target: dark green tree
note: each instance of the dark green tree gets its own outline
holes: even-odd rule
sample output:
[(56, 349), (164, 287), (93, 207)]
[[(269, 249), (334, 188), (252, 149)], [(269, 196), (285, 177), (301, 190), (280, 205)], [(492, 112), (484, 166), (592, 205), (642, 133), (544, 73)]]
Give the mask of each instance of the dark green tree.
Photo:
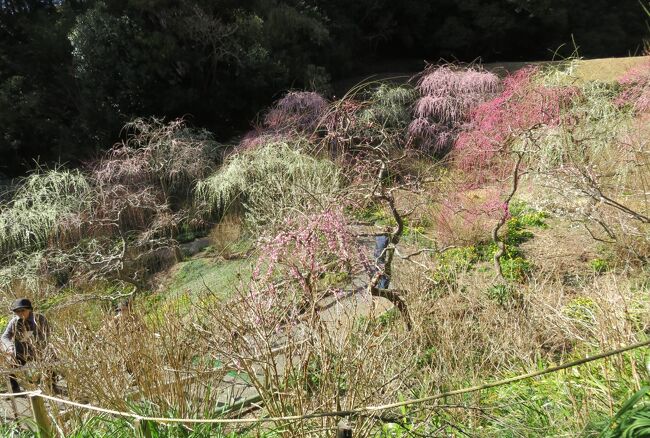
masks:
[(53, 1), (4, 1), (0, 2), (0, 126), (2, 126), (0, 138), (0, 152), (2, 156), (0, 174), (15, 175), (34, 167), (33, 160), (51, 161), (66, 160), (77, 152), (72, 145), (77, 144), (75, 128), (69, 124), (77, 110), (75, 106), (75, 87), (70, 72), (71, 50), (67, 35), (77, 5), (72, 1), (64, 7)]

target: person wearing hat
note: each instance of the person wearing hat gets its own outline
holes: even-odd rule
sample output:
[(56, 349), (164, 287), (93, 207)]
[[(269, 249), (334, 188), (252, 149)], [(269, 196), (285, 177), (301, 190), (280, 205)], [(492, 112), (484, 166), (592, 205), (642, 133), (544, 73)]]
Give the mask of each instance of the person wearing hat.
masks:
[[(11, 357), (15, 366), (23, 366), (28, 362), (35, 359), (45, 346), (49, 333), (49, 327), (46, 317), (40, 314), (34, 313), (31, 301), (25, 298), (15, 300), (10, 309), (15, 315), (9, 322), (0, 340), (3, 350)], [(20, 392), (20, 386), (17, 381), (15, 375), (9, 377), (12, 392)]]

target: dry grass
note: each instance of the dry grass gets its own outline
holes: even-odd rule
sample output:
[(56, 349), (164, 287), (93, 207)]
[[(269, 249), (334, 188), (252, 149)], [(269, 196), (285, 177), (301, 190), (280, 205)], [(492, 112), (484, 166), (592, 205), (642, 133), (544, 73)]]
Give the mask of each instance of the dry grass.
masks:
[[(137, 301), (131, 311), (118, 316), (108, 307), (101, 308), (81, 304), (61, 309), (52, 317), (55, 330), (51, 345), (56, 352), (55, 366), (67, 385), (68, 398), (108, 408), (125, 411), (145, 412), (162, 416), (203, 417), (217, 410), (218, 402), (225, 400), (219, 392), (213, 390), (226, 373), (228, 369), (215, 369), (215, 357), (196, 333), (191, 317), (186, 317), (187, 308), (166, 306), (166, 312), (144, 316), (145, 309)], [(87, 410), (74, 411), (72, 418), (63, 427), (67, 430), (92, 415)]]
[(213, 227), (208, 236), (213, 248), (213, 253), (220, 257), (228, 259), (238, 254), (241, 255), (239, 248), (235, 245), (242, 237), (244, 233), (244, 226), (243, 221), (240, 215), (231, 215), (225, 217)]
[[(108, 305), (86, 304), (60, 307), (51, 314), (58, 367), (67, 381), (70, 398), (124, 410), (144, 410), (152, 414), (198, 417), (213, 415), (221, 391), (214, 390), (228, 368), (244, 373), (263, 399), (263, 414), (280, 415), (344, 409), (390, 402), (497, 379), (638, 341), (650, 330), (647, 276), (639, 257), (647, 231), (601, 205), (577, 201), (566, 189), (563, 201), (539, 180), (529, 179), (517, 195), (535, 206), (544, 205), (553, 209), (547, 228), (536, 228), (532, 239), (519, 245), (520, 254), (533, 266), (523, 279), (505, 284), (496, 278), (493, 265), (479, 260), (452, 262), (430, 251), (408, 260), (395, 259), (391, 286), (404, 292), (414, 327), (407, 332), (397, 311), (380, 315), (379, 304), (363, 297), (329, 298), (327, 310), (297, 315), (281, 310), (293, 306), (291, 295), (280, 298), (252, 293), (243, 277), (219, 269), (237, 265), (231, 260), (219, 268), (194, 258), (173, 275), (185, 283), (170, 286), (160, 302), (137, 298), (133, 316), (117, 321)], [(466, 202), (448, 216), (447, 240), (440, 238), (442, 206), (449, 202), (459, 176), (429, 168), (421, 159), (400, 166), (408, 173), (430, 176), (430, 185), (419, 187), (420, 192), (394, 191), (400, 211), (414, 210), (408, 218), (408, 231), (398, 248), (404, 254), (438, 244), (473, 245), (485, 240), (497, 219), (488, 215), (468, 223), (461, 214), (480, 209), (494, 194), (487, 189), (464, 192)], [(623, 159), (631, 170), (605, 181), (604, 187), (636, 209), (645, 208), (645, 198), (628, 195), (646, 193), (647, 161), (635, 160), (634, 154), (647, 154), (644, 142), (649, 133), (639, 130), (626, 154), (617, 153), (616, 148), (598, 150), (587, 164), (597, 167), (606, 178), (617, 172)], [(571, 406), (572, 422), (565, 430), (577, 434), (590, 419), (589, 408), (600, 414), (611, 412), (618, 401), (610, 383), (623, 377), (639, 385), (643, 378), (636, 362), (615, 358), (597, 365), (605, 374), (604, 382), (596, 380), (598, 398), (581, 404), (552, 393), (544, 406), (560, 401)], [(227, 259), (239, 254), (245, 258), (236, 262), (250, 263), (239, 247), (246, 232), (239, 215), (226, 216), (209, 234), (214, 254)], [(640, 59), (580, 61), (575, 73), (582, 80), (611, 80)], [(597, 243), (583, 226), (585, 216), (560, 217), (565, 200), (579, 213), (587, 211), (615, 227), (620, 237), (615, 244)], [(276, 424), (289, 436), (333, 435), (335, 419)], [(456, 421), (477, 426), (494, 420), (475, 413), (491, 402), (478, 397), (462, 400), (477, 409), (456, 415)], [(415, 423), (419, 432), (432, 434), (431, 413), (416, 412), (399, 420)], [(361, 436), (372, 435), (382, 423), (377, 418), (357, 418), (354, 431)], [(228, 297), (205, 289), (208, 270), (232, 295)], [(392, 220), (386, 211), (371, 211), (384, 225)], [(594, 269), (595, 259), (608, 263), (607, 269)], [(637, 253), (635, 262), (626, 250), (632, 246)], [(81, 421), (84, 414), (77, 412), (74, 420)], [(197, 376), (195, 383), (188, 383), (188, 376)], [(550, 193), (554, 203), (543, 203)], [(5, 295), (0, 303), (7, 303), (11, 297)], [(630, 229), (638, 234), (632, 242)], [(563, 377), (554, 377), (563, 386)]]
[(585, 275), (581, 284), (568, 286), (544, 273), (533, 275), (528, 284), (517, 287), (513, 301), (503, 306), (489, 297), (487, 291), (494, 283), (494, 272), (478, 269), (458, 273), (457, 282), (452, 288), (445, 285), (435, 286), (421, 274), (421, 269), (404, 269), (396, 279), (399, 287), (410, 291), (408, 297), (417, 336), (421, 342), (419, 350), (429, 352), (426, 356), (426, 374), (434, 386), (430, 391), (482, 382), (510, 372), (519, 373), (535, 368), (537, 359), (553, 362), (589, 351), (602, 351), (638, 341), (640, 334), (647, 330), (650, 305), (636, 282), (629, 279), (629, 274)]
[(568, 285), (575, 279), (585, 275), (591, 275), (592, 271), (589, 262), (602, 256), (599, 252), (598, 242), (594, 240), (580, 224), (574, 224), (569, 221), (558, 218), (547, 219), (548, 228), (535, 230), (533, 239), (523, 243), (521, 247), (527, 258), (534, 261), (537, 275), (540, 278), (552, 279)]
[(639, 56), (637, 57), (609, 58), (586, 60), (581, 60), (578, 64), (575, 73), (576, 77), (582, 82), (593, 81), (603, 81), (610, 82), (615, 80), (621, 76), (631, 68), (641, 65), (649, 60), (650, 56)]

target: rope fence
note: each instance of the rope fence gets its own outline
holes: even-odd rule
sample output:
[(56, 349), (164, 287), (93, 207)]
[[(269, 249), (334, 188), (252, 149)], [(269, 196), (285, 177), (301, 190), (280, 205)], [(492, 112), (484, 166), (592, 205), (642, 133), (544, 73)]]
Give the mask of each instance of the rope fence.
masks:
[(421, 398), (408, 400), (389, 404), (363, 407), (346, 410), (323, 412), (316, 412), (309, 414), (274, 417), (223, 419), (225, 418), (209, 419), (181, 418), (172, 418), (144, 416), (133, 413), (114, 410), (76, 402), (45, 394), (41, 390), (29, 391), (18, 393), (0, 393), (0, 398), (6, 398), (20, 396), (38, 397), (78, 408), (126, 418), (131, 418), (137, 421), (148, 421), (160, 423), (231, 424), (248, 424), (289, 421), (296, 421), (327, 417), (352, 417), (363, 414), (370, 414), (409, 405), (424, 403), (455, 395), (466, 394), (509, 384), (578, 366), (640, 348), (650, 346), (650, 339), (642, 342), (630, 345), (556, 366), (480, 385), (445, 392)]

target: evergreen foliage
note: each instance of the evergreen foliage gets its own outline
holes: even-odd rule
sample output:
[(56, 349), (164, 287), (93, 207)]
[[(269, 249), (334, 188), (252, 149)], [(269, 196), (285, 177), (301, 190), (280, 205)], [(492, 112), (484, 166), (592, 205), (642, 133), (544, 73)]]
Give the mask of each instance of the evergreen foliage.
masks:
[(50, 0), (0, 2), (0, 122), (3, 127), (0, 148), (6, 160), (0, 171), (10, 176), (25, 175), (36, 156), (44, 163), (71, 161), (76, 164), (118, 141), (123, 124), (138, 116), (173, 119), (190, 115), (193, 125), (218, 133), (220, 140), (245, 129), (248, 120), (283, 90), (301, 88), (323, 92), (330, 89), (328, 82), (365, 72), (366, 65), (378, 59), (395, 60), (398, 70), (419, 70), (421, 59), (435, 60), (443, 57), (467, 60), (542, 59), (553, 56), (547, 49), (557, 49), (563, 56), (573, 35), (583, 55), (612, 56), (634, 53), (645, 33), (642, 7), (632, 0), (614, 7), (604, 0), (566, 4), (560, 0), (546, 0), (533, 4), (524, 0), (482, 2), (475, 0), (463, 2), (410, 0), (397, 4), (386, 0), (349, 2), (316, 0), (291, 0), (164, 2), (144, 2), (137, 0), (48, 1)]

